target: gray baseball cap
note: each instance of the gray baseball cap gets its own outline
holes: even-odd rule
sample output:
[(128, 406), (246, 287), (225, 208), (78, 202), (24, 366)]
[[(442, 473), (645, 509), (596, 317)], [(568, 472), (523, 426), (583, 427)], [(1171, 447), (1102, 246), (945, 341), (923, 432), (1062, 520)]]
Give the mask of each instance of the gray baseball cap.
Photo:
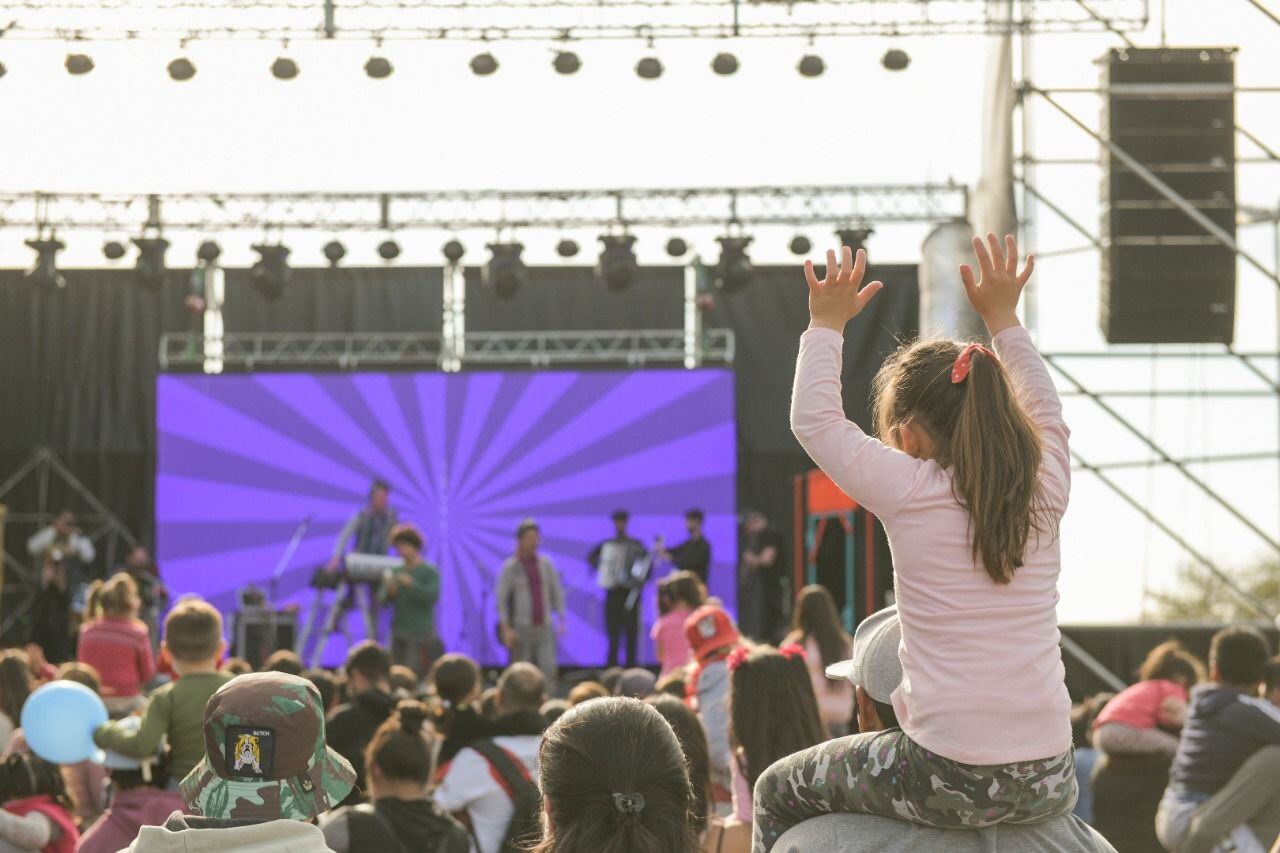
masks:
[(860, 623), (855, 632), (851, 659), (826, 667), (826, 677), (836, 680), (844, 679), (862, 688), (872, 699), (887, 704), (904, 677), (898, 653), (901, 637), (901, 629), (896, 606), (890, 606), (869, 616)]

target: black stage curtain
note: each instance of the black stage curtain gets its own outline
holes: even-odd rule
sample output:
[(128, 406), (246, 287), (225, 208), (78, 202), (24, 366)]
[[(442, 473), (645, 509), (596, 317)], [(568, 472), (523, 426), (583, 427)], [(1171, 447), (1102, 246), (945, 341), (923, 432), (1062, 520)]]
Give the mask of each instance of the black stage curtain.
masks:
[(442, 300), (442, 274), (439, 268), (386, 267), (382, 268), (347, 268), (295, 269), (280, 300), (266, 300), (253, 288), (249, 270), (226, 270), (225, 277), (224, 325), (226, 332), (347, 332), (438, 333), (441, 328)]
[(467, 331), (515, 331), (676, 329), (683, 326), (683, 269), (676, 267), (642, 268), (633, 286), (622, 292), (609, 292), (595, 281), (593, 269), (580, 267), (529, 267), (526, 284), (511, 298), (503, 299), (482, 284), (481, 269), (466, 269), (467, 295)]

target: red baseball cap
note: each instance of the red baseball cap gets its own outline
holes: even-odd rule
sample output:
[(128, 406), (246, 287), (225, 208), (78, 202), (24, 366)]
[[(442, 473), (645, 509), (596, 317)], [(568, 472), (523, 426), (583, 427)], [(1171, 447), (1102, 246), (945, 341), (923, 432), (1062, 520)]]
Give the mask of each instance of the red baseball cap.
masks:
[(741, 637), (731, 616), (720, 607), (713, 605), (704, 605), (691, 613), (684, 622), (685, 634), (696, 660), (700, 663), (710, 654), (720, 649), (739, 644)]

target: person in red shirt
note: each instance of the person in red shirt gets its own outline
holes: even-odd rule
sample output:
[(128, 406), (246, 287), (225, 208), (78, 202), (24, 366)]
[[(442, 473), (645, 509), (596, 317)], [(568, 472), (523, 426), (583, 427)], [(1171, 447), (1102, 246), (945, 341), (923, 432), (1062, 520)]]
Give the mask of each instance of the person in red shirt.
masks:
[(96, 582), (91, 588), (87, 608), (88, 622), (82, 627), (77, 655), (78, 660), (93, 667), (101, 677), (102, 697), (112, 715), (123, 715), (138, 709), (142, 702), (142, 689), (154, 676), (156, 671), (148, 628), (138, 617), (141, 603), (134, 580), (127, 573), (118, 573), (104, 582)]
[(1094, 746), (1110, 755), (1156, 754), (1163, 753), (1171, 756), (1177, 752), (1180, 731), (1186, 715), (1190, 689), (1204, 678), (1203, 665), (1174, 640), (1155, 647), (1148, 655), (1139, 671), (1139, 681), (1120, 693), (1106, 705), (1095, 721), (1093, 738)]

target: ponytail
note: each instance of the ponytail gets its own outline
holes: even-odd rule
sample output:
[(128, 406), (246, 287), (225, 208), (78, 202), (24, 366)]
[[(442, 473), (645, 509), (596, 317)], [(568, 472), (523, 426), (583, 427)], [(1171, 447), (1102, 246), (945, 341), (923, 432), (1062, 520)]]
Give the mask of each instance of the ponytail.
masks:
[(924, 429), (935, 442), (934, 461), (951, 472), (954, 498), (968, 511), (972, 554), (997, 584), (1008, 584), (1022, 564), (1032, 531), (1052, 530), (1052, 522), (1044, 521), (1038, 485), (1043, 451), (1038, 430), (1021, 405), (1002, 363), (986, 348), (974, 348), (967, 353), (968, 369), (959, 370), (957, 360), (965, 351), (959, 343), (934, 340), (905, 346), (887, 360), (875, 380), (875, 408), (877, 427), (883, 441), (899, 446), (902, 427), (911, 422)]
[(86, 606), (86, 617), (92, 620), (106, 616), (120, 618), (134, 615), (133, 609), (138, 595), (136, 582), (126, 573), (120, 572), (105, 581), (99, 580), (92, 582), (89, 591)]
[(424, 788), (435, 772), (433, 739), (428, 735), (425, 726), (432, 713), (425, 704), (411, 700), (403, 700), (397, 706), (394, 712), (376, 731), (365, 752), (366, 768), (377, 766), (384, 778), (396, 781), (409, 781), (421, 784)]
[(962, 402), (945, 454), (950, 458), (955, 496), (969, 512), (973, 559), (981, 561), (991, 578), (1001, 585), (1011, 582), (1017, 569), (1021, 567), (1033, 525), (1042, 451), (1038, 432), (1019, 402), (1002, 365), (985, 350), (973, 351), (970, 374), (962, 383)]

